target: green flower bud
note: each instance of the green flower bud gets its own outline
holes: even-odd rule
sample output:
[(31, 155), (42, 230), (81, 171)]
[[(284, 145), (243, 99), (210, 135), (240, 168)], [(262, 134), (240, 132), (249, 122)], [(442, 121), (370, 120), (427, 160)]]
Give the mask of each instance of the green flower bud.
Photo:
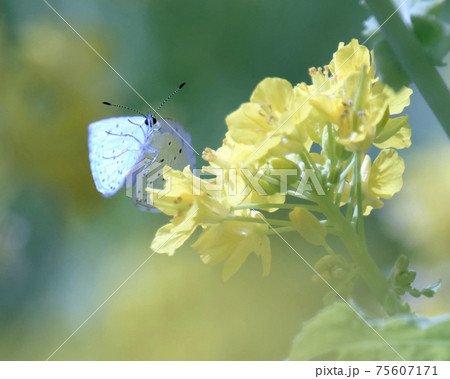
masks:
[(300, 171), (299, 166), (294, 162), (288, 159), (284, 158), (274, 158), (269, 161), (269, 164), (270, 168), (279, 169), (296, 169), (299, 173)]
[(259, 184), (269, 196), (274, 194), (276, 193), (280, 193), (280, 181), (277, 179), (267, 175), (262, 175), (258, 182)]

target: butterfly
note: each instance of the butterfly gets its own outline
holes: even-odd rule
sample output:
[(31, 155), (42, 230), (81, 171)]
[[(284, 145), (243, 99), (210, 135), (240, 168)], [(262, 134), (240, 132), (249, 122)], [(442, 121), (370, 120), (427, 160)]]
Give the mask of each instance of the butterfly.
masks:
[[(191, 137), (178, 122), (170, 119), (157, 120), (151, 113), (146, 116), (114, 117), (93, 122), (88, 127), (88, 140), (90, 167), (97, 190), (105, 197), (113, 196), (127, 181), (127, 195), (133, 185), (135, 189), (132, 195), (136, 204), (142, 208), (151, 208), (147, 197), (148, 193), (147, 187), (162, 188), (164, 183), (163, 174), (163, 169), (166, 165), (177, 170), (181, 170), (189, 164), (192, 168), (195, 163), (194, 151), (191, 145)], [(175, 93), (185, 84), (183, 83), (160, 105), (158, 109)], [(112, 104), (104, 102), (108, 105)]]

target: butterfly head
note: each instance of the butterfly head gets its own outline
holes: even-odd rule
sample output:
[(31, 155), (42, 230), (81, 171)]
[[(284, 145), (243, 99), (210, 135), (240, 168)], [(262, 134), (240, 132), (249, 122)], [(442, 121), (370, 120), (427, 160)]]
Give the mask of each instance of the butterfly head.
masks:
[(149, 113), (145, 120), (145, 124), (151, 128), (153, 128), (157, 123), (157, 121), (155, 117), (150, 113)]

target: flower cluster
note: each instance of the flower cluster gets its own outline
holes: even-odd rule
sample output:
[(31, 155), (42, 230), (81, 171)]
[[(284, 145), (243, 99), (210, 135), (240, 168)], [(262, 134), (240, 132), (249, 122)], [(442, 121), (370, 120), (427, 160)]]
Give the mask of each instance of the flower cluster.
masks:
[[(323, 199), (328, 199), (327, 208), (332, 204), (338, 209), (345, 209), (350, 220), (362, 221), (357, 218), (383, 206), (382, 198), (387, 199), (401, 189), (404, 164), (395, 149), (409, 148), (411, 134), (407, 116), (398, 116), (409, 103), (411, 89), (405, 88), (396, 93), (375, 76), (374, 62), (368, 49), (353, 39), (348, 45), (340, 44), (330, 63), (326, 67), (310, 69), (311, 84), (301, 83), (294, 86), (286, 80), (278, 78), (267, 78), (257, 85), (248, 102), (243, 104), (226, 118), (228, 130), (222, 145), (217, 150), (205, 149), (203, 159), (209, 163), (201, 172), (209, 178), (193, 175), (188, 167), (182, 172), (171, 170), (164, 175), (168, 187), (163, 190), (165, 195), (159, 198), (161, 191), (150, 190), (155, 206), (163, 212), (173, 217), (170, 223), (159, 229), (151, 248), (160, 253), (172, 254), (200, 227), (201, 234), (193, 245), (205, 263), (212, 264), (225, 261), (223, 275), (225, 280), (235, 273), (252, 252), (262, 258), (264, 275), (269, 272), (271, 255), (268, 235), (296, 230), (309, 242), (329, 248), (325, 240), (327, 232), (325, 224), (330, 221), (318, 218), (319, 213), (325, 215)], [(279, 208), (292, 209), (288, 219), (281, 220), (273, 218)], [(373, 145), (380, 151), (373, 162), (367, 153)]]

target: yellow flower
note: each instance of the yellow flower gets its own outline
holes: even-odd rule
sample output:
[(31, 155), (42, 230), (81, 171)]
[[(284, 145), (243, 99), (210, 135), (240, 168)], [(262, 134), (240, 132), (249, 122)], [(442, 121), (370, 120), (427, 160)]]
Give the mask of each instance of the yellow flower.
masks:
[(390, 149), (386, 149), (381, 151), (375, 160), (372, 165), (369, 156), (366, 156), (361, 167), (361, 174), (363, 198), (363, 209), (364, 215), (368, 215), (374, 209), (380, 208), (384, 205), (380, 198), (389, 199), (402, 188), (403, 182), (402, 177), (405, 167), (403, 159), (399, 157), (397, 151)]
[[(286, 80), (278, 78), (266, 78), (258, 84), (248, 102), (243, 104), (226, 118), (228, 129), (222, 145), (217, 149), (205, 148), (202, 158), (210, 164), (202, 169), (203, 173), (213, 174), (214, 178), (202, 179), (194, 176), (188, 166), (181, 172), (172, 170), (165, 173), (166, 184), (164, 190), (150, 190), (154, 205), (173, 219), (158, 230), (151, 246), (154, 251), (171, 255), (200, 227), (202, 231), (197, 241), (192, 244), (205, 264), (214, 264), (224, 261), (223, 278), (227, 280), (236, 273), (251, 253), (261, 257), (264, 275), (269, 274), (271, 257), (268, 225), (261, 222), (262, 214), (249, 208), (275, 212), (278, 205), (284, 203), (287, 195), (312, 202), (310, 209), (321, 210), (327, 203), (319, 201), (306, 179), (311, 179), (319, 196), (325, 191), (334, 191), (342, 205), (351, 202), (349, 212), (362, 199), (363, 214), (368, 215), (372, 210), (383, 206), (383, 199), (388, 199), (401, 189), (404, 163), (393, 148), (409, 148), (411, 132), (407, 116), (398, 116), (408, 104), (412, 90), (404, 88), (397, 93), (375, 78), (375, 69), (370, 51), (353, 39), (349, 44), (340, 44), (328, 67), (310, 69), (311, 85), (302, 83), (294, 87)], [(289, 214), (290, 221), (274, 219), (281, 233), (292, 230), (292, 225), (308, 242), (330, 249), (326, 241), (327, 229), (314, 214), (298, 204)], [(373, 144), (382, 150), (373, 163), (365, 153)], [(334, 265), (329, 269), (337, 276), (342, 274), (342, 268)], [(310, 151), (313, 141), (322, 147), (317, 153)], [(307, 175), (311, 171), (315, 178)], [(287, 191), (295, 186), (297, 190)]]
[(388, 96), (380, 91), (377, 87), (380, 83), (372, 84), (368, 78), (368, 69), (363, 67), (361, 71), (353, 73), (343, 81), (338, 83), (339, 90), (337, 95), (331, 94), (319, 94), (311, 98), (310, 102), (323, 117), (337, 129), (338, 135), (337, 142), (341, 144), (349, 151), (367, 151), (370, 147), (374, 140), (377, 125), (383, 118), (386, 111)]
[(154, 206), (166, 214), (173, 216), (171, 222), (158, 230), (155, 237), (152, 242), (151, 247), (155, 252), (173, 255), (177, 249), (189, 238), (198, 226), (203, 226), (218, 223), (230, 213), (230, 209), (227, 205), (208, 195), (204, 188), (204, 184), (200, 179), (193, 176), (188, 166), (182, 172), (174, 170), (170, 170), (163, 175), (166, 181), (164, 190), (150, 190)]
[(264, 164), (260, 164), (258, 161), (246, 160), (254, 150), (254, 146), (236, 143), (231, 137), (229, 132), (228, 132), (222, 146), (216, 151), (209, 148), (205, 149), (202, 155), (203, 159), (209, 162), (211, 166), (202, 168), (204, 171), (216, 175), (221, 182), (222, 192), (220, 193), (215, 192), (215, 196), (223, 196), (227, 201), (232, 206), (244, 203), (284, 203), (286, 197), (278, 193), (272, 194), (268, 194), (265, 190), (262, 182), (263, 178), (260, 173), (264, 171)]
[(397, 93), (374, 77), (375, 71), (369, 50), (364, 46), (359, 45), (357, 40), (353, 40), (347, 45), (340, 43), (338, 49), (329, 65), (323, 70), (310, 69), (310, 73), (313, 83), (310, 87), (303, 84), (296, 86), (296, 91), (309, 93), (310, 102), (314, 109), (309, 115), (307, 122), (307, 127), (310, 136), (315, 142), (320, 144), (324, 126), (329, 122), (337, 131), (338, 137), (337, 142), (344, 146), (347, 150), (354, 152), (366, 152), (373, 143), (381, 148), (392, 147), (399, 148), (410, 147), (410, 130), (405, 118), (398, 119), (388, 117), (402, 112), (403, 108), (409, 104), (409, 98), (412, 92), (409, 88), (404, 88)]
[[(263, 266), (263, 275), (268, 275), (270, 271), (271, 254), (270, 249), (270, 242), (267, 236), (268, 226), (264, 224), (248, 222), (232, 221), (225, 221), (221, 223), (207, 227), (202, 233), (197, 241), (191, 246), (197, 250), (203, 262), (207, 264), (216, 264), (225, 260), (223, 271), (223, 280), (227, 280), (238, 271), (247, 258), (252, 252), (261, 257)], [(241, 215), (260, 219), (259, 212), (244, 211)]]
[(324, 69), (314, 67), (309, 69), (309, 74), (313, 83), (310, 86), (305, 83), (299, 83), (294, 89), (294, 94), (300, 98), (305, 98), (308, 104), (309, 112), (304, 124), (308, 134), (312, 141), (320, 145), (321, 143), (323, 130), (327, 122), (326, 116), (322, 115), (322, 111), (313, 106), (310, 106), (310, 102), (311, 98), (320, 94), (335, 96), (334, 91), (336, 91), (336, 77), (329, 77), (330, 71), (326, 65)]
[[(411, 129), (408, 123), (408, 116), (401, 116), (393, 118), (385, 118), (377, 127), (374, 145), (380, 148), (393, 148), (399, 149), (411, 147)], [(385, 86), (383, 89), (384, 93), (388, 96), (388, 110), (384, 116), (400, 114), (410, 103), (410, 97), (412, 93), (412, 90), (404, 86), (400, 91), (396, 93), (389, 87)]]
[[(362, 202), (363, 214), (366, 216), (370, 214), (373, 209), (379, 209), (384, 205), (380, 198), (389, 199), (402, 188), (403, 182), (402, 177), (405, 167), (403, 159), (399, 157), (397, 152), (392, 149), (384, 149), (379, 154), (372, 165), (370, 157), (366, 154), (361, 166), (361, 188), (363, 195), (363, 204)], [(350, 172), (347, 179), (343, 192), (340, 204), (341, 206), (347, 204), (349, 200), (351, 189), (349, 181), (352, 176), (352, 172)]]
[(368, 74), (370, 78), (374, 78), (375, 72), (375, 66), (372, 64), (371, 55), (367, 47), (360, 45), (357, 39), (353, 39), (347, 46), (342, 42), (339, 43), (337, 51), (333, 54), (333, 58), (328, 66), (327, 66), (333, 76), (335, 76), (339, 79), (345, 78), (356, 72), (356, 73), (360, 73), (364, 66), (369, 68)]
[[(248, 103), (242, 104), (240, 108), (228, 116), (226, 120), (230, 136), (236, 143), (250, 145), (255, 152), (252, 156), (253, 160), (263, 157), (271, 148), (278, 147), (288, 150), (287, 145), (291, 142), (301, 146), (308, 143), (308, 137), (305, 129), (301, 124), (306, 118), (310, 108), (306, 101), (307, 98), (300, 95), (294, 95), (294, 90), (291, 84), (286, 80), (278, 78), (266, 78), (257, 85)], [(273, 141), (266, 141), (269, 137)]]

